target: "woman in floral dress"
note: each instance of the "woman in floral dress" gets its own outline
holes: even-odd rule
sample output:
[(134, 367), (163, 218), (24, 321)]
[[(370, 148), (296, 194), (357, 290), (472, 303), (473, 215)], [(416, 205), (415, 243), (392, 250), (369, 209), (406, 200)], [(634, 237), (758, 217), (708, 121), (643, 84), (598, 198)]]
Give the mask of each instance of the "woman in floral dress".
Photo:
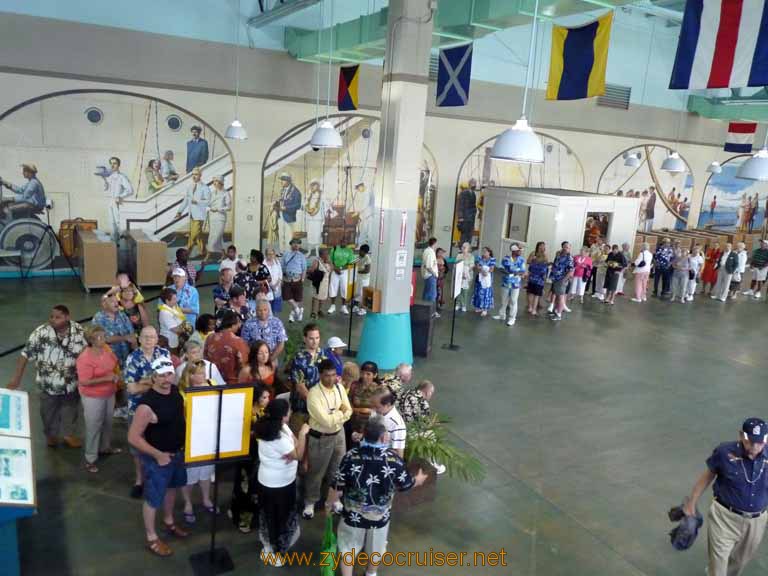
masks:
[(493, 292), (493, 272), (496, 265), (496, 261), (490, 248), (486, 246), (482, 250), (481, 256), (477, 258), (475, 265), (476, 275), (472, 303), (475, 309), (483, 317), (487, 316), (488, 310), (492, 309), (494, 305)]

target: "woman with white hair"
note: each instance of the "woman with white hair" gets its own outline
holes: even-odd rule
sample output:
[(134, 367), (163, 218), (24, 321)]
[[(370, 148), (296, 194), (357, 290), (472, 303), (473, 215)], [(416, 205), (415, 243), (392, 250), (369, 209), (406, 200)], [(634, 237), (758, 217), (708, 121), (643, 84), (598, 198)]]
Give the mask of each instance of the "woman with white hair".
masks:
[(207, 248), (208, 253), (222, 253), (224, 250), (223, 243), (223, 239), (227, 218), (227, 214), (232, 206), (232, 200), (230, 192), (224, 189), (224, 181), (222, 177), (216, 175), (213, 179), (208, 209), (209, 233)]
[(647, 290), (653, 256), (649, 249), (649, 244), (645, 241), (641, 247), (641, 251), (635, 259), (633, 263), (634, 275), (634, 287), (635, 295), (631, 300), (634, 302), (645, 302), (647, 299)]
[(471, 246), (468, 242), (464, 242), (461, 247), (461, 251), (456, 258), (456, 262), (463, 261), (463, 268), (461, 286), (461, 291), (457, 299), (457, 306), (462, 312), (466, 312), (469, 298), (469, 291), (473, 278), (473, 271), (475, 260), (473, 255)]
[(731, 299), (735, 299), (739, 292), (743, 275), (746, 271), (746, 267), (748, 259), (748, 254), (746, 250), (746, 246), (744, 242), (738, 242), (736, 248), (737, 264), (729, 285)]

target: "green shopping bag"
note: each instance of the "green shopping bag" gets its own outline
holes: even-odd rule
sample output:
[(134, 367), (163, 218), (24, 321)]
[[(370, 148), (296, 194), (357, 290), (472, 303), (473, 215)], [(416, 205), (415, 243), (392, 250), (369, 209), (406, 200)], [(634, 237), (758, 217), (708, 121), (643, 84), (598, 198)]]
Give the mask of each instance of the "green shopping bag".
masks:
[(334, 556), (337, 552), (337, 539), (334, 531), (333, 518), (330, 514), (326, 517), (326, 524), (322, 542), (321, 556), (323, 565), (321, 567), (320, 576), (334, 576)]

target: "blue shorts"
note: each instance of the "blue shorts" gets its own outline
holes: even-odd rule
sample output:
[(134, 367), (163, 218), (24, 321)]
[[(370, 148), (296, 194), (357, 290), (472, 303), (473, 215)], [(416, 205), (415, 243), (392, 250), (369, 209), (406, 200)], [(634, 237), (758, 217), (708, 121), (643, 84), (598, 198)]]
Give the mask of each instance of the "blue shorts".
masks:
[(428, 278), (424, 279), (423, 300), (432, 302), (436, 301), (437, 297), (437, 279), (435, 276), (431, 276)]
[(167, 490), (171, 488), (177, 488), (185, 486), (187, 482), (187, 475), (182, 451), (172, 456), (170, 464), (160, 467), (154, 458), (142, 453), (141, 459), (144, 478), (143, 493), (145, 501), (153, 508), (157, 509), (161, 507)]

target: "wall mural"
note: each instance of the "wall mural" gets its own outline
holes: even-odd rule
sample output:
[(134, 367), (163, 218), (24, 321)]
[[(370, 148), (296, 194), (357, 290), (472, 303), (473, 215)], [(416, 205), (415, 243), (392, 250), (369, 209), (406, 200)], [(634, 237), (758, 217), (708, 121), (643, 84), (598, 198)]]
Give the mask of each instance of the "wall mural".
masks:
[[(233, 234), (234, 167), (231, 152), (219, 134), (194, 114), (162, 100), (128, 92), (104, 90), (75, 90), (44, 95), (16, 106), (0, 114), (0, 206), (0, 249), (22, 251), (22, 269), (68, 266), (60, 254), (55, 234), (61, 239), (64, 252), (71, 256), (73, 235), (64, 233), (80, 218), (83, 226), (95, 228), (114, 241), (134, 229), (141, 229), (174, 247), (190, 245), (194, 258), (214, 257)], [(0, 269), (19, 270), (17, 258), (0, 260)]]
[(544, 149), (544, 164), (536, 165), (497, 161), (490, 158), (490, 154), (495, 138), (485, 141), (472, 151), (463, 162), (459, 174), (454, 218), (453, 245), (458, 246), (468, 241), (474, 248), (478, 248), (483, 205), (483, 190), (488, 186), (584, 190), (584, 173), (582, 165), (578, 157), (564, 142), (545, 134), (537, 133), (541, 138)]
[(751, 155), (747, 154), (735, 156), (722, 163), (722, 173), (712, 174), (708, 180), (704, 191), (698, 224), (700, 228), (715, 228), (737, 232), (760, 232), (766, 228), (768, 208), (768, 183), (738, 178), (736, 174), (741, 166)]
[[(687, 219), (690, 209), (694, 183), (689, 164), (683, 159), (688, 171), (684, 173), (671, 173), (661, 170), (661, 165), (672, 150), (666, 146), (658, 144), (642, 144), (622, 151), (609, 162), (600, 177), (597, 190), (598, 194), (607, 194), (636, 197), (642, 199), (639, 214), (638, 230), (648, 232), (654, 229), (671, 229), (684, 230), (687, 225)], [(625, 162), (633, 157), (639, 160), (639, 166), (627, 166)]]
[[(282, 251), (286, 250), (291, 239), (300, 238), (304, 249), (314, 251), (320, 246), (375, 244), (378, 239), (378, 219), (375, 212), (375, 182), (380, 123), (376, 118), (358, 115), (341, 115), (330, 118), (343, 137), (344, 146), (340, 149), (312, 150), (309, 143), (315, 124), (314, 119), (298, 125), (279, 138), (270, 149), (264, 162), (262, 196), (262, 247), (270, 246)], [(433, 217), (437, 186), (436, 162), (425, 146), (422, 158), (416, 234), (416, 245), (424, 244), (433, 233)]]

